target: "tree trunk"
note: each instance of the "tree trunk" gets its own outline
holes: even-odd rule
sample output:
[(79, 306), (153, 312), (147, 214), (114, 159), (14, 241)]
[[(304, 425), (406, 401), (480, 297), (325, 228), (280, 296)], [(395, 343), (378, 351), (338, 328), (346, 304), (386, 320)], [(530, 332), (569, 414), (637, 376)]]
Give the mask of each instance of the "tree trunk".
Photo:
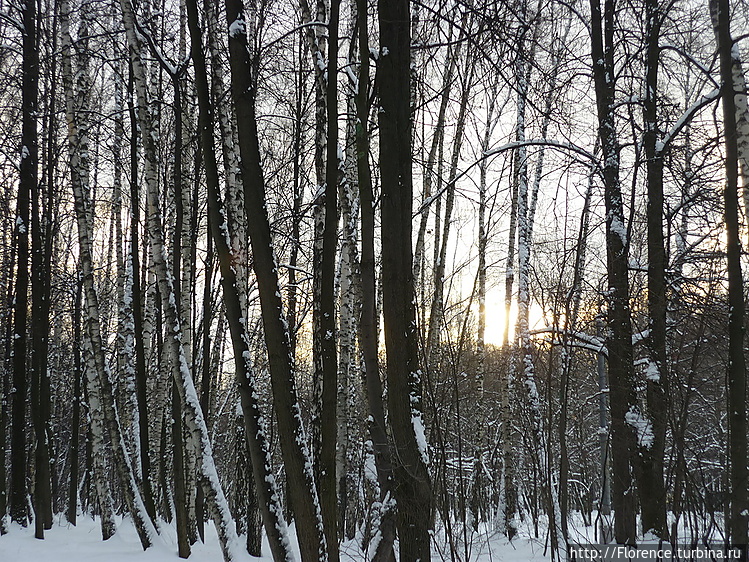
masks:
[[(93, 424), (92, 433), (96, 454), (103, 455), (103, 433), (105, 425), (111, 441), (115, 459), (115, 463), (127, 504), (144, 550), (152, 545), (157, 533), (145, 509), (126, 450), (116, 409), (108, 367), (105, 362), (99, 315), (98, 300), (94, 284), (92, 211), (89, 196), (88, 126), (87, 119), (88, 110), (86, 96), (90, 88), (90, 80), (88, 72), (88, 25), (90, 17), (89, 6), (84, 4), (79, 33), (80, 60), (75, 91), (72, 82), (71, 40), (69, 30), (69, 7), (65, 1), (61, 10), (63, 42), (63, 82), (66, 93), (66, 113), (68, 122), (71, 181), (73, 189), (78, 227), (78, 238), (87, 316), (87, 343), (89, 347), (87, 377)], [(96, 492), (102, 491), (105, 495), (99, 495), (100, 501), (108, 495), (108, 491), (102, 489), (106, 478), (103, 473), (96, 478), (101, 481)]]
[(728, 400), (730, 483), (729, 518), (727, 524), (730, 545), (743, 545), (747, 544), (747, 523), (749, 519), (749, 500), (747, 496), (747, 432), (746, 409), (746, 367), (744, 354), (745, 312), (739, 229), (738, 196), (738, 151), (734, 84), (732, 72), (732, 50), (736, 48), (730, 33), (730, 13), (728, 0), (710, 0), (710, 8), (716, 27), (720, 65), (724, 134), (726, 183), (724, 189), (724, 218), (726, 226), (726, 254), (727, 258), (729, 315), (728, 324), (729, 350), (728, 377)]
[(664, 482), (664, 456), (667, 425), (667, 409), (668, 367), (666, 352), (666, 270), (668, 263), (665, 250), (663, 228), (664, 195), (663, 190), (663, 153), (657, 149), (658, 135), (658, 78), (660, 29), (662, 20), (666, 17), (657, 0), (646, 0), (646, 54), (643, 144), (647, 160), (647, 187), (648, 301), (649, 323), (648, 348), (650, 356), (646, 372), (647, 396), (647, 417), (652, 429), (652, 440), (639, 442), (638, 454), (639, 470), (638, 487), (641, 510), (642, 533), (652, 532), (665, 540), (668, 535), (666, 520), (666, 492)]
[(150, 512), (152, 503), (155, 514), (155, 505), (153, 497), (153, 485), (150, 457), (151, 459), (149, 415), (147, 397), (147, 383), (148, 375), (146, 363), (146, 343), (150, 338), (150, 329), (147, 329), (144, 321), (141, 282), (140, 241), (140, 202), (138, 180), (138, 166), (139, 158), (137, 138), (137, 119), (135, 106), (133, 102), (134, 90), (132, 65), (129, 65), (128, 102), (128, 110), (131, 128), (130, 155), (130, 248), (129, 260), (132, 279), (132, 304), (135, 368), (135, 384), (137, 408), (140, 470), (142, 475), (146, 508)]
[(172, 406), (171, 411), (172, 426), (171, 431), (173, 447), (172, 455), (173, 459), (175, 506), (175, 515), (177, 531), (178, 553), (179, 558), (189, 558), (191, 550), (187, 527), (188, 523), (186, 492), (185, 488), (186, 484), (184, 460), (184, 446), (182, 416), (179, 394), (175, 382), (172, 386), (171, 401)]
[(320, 500), (329, 560), (335, 562), (339, 561), (338, 542), (338, 493), (336, 473), (336, 456), (338, 425), (338, 373), (337, 358), (335, 278), (337, 242), (339, 163), (338, 152), (338, 121), (337, 86), (339, 0), (330, 0), (330, 18), (328, 24), (329, 46), (327, 63), (327, 141), (324, 226), (322, 242), (320, 313), (322, 372), (321, 430), (320, 483)]
[(151, 118), (145, 70), (141, 56), (143, 48), (136, 27), (135, 14), (130, 0), (121, 0), (124, 24), (128, 41), (131, 48), (131, 57), (138, 108), (138, 118), (145, 159), (145, 178), (147, 189), (148, 223), (148, 234), (163, 312), (166, 331), (170, 335), (165, 342), (165, 350), (169, 358), (172, 374), (180, 396), (184, 421), (190, 438), (185, 447), (192, 447), (198, 456), (199, 481), (211, 509), (224, 558), (228, 562), (235, 558), (236, 533), (226, 499), (216, 471), (210, 439), (185, 354), (181, 334), (179, 313), (172, 276), (169, 271), (163, 237), (157, 173), (156, 133)]
[(606, 240), (608, 284), (608, 318), (609, 336), (607, 341), (611, 418), (611, 445), (613, 472), (612, 497), (615, 514), (615, 538), (617, 543), (634, 544), (636, 537), (636, 498), (633, 492), (632, 468), (636, 446), (636, 427), (643, 428), (644, 422), (636, 403), (633, 382), (633, 358), (628, 276), (628, 245), (619, 175), (619, 144), (617, 139), (614, 108), (615, 99), (614, 38), (615, 0), (604, 0), (604, 12), (602, 17), (600, 0), (591, 0), (591, 47), (598, 122), (598, 131), (604, 159), (603, 168), (604, 194), (606, 213)]
[(364, 384), (369, 412), (368, 423), (369, 434), (372, 441), (379, 488), (378, 508), (379, 512), (373, 533), (378, 538), (372, 546), (372, 560), (376, 562), (390, 562), (394, 560), (393, 544), (395, 539), (395, 507), (392, 499), (393, 469), (387, 434), (378, 353), (378, 322), (374, 240), (375, 234), (375, 211), (369, 155), (369, 108), (370, 80), (367, 0), (357, 0), (357, 10), (360, 66), (358, 88), (356, 94), (356, 152), (357, 174), (361, 213), (361, 307), (360, 340)]
[(252, 66), (247, 48), (246, 24), (242, 12), (242, 2), (237, 0), (227, 0), (226, 5), (230, 32), (229, 41), (233, 100), (237, 119), (246, 211), (248, 219), (248, 228), (254, 259), (253, 267), (257, 278), (263, 325), (270, 369), (271, 383), (283, 458), (287, 476), (289, 498), (296, 520), (296, 526), (302, 558), (305, 562), (327, 560), (327, 552), (317, 493), (297, 398), (293, 364), (287, 324), (283, 312), (278, 282), (277, 263), (274, 256), (261, 164), (255, 108), (255, 85), (252, 80)]
[(83, 366), (81, 359), (81, 311), (82, 283), (79, 279), (76, 284), (75, 293), (73, 298), (74, 302), (72, 318), (73, 332), (73, 365), (74, 377), (73, 400), (71, 428), (70, 463), (70, 472), (67, 515), (67, 521), (76, 526), (78, 506), (79, 452), (81, 402), (83, 398), (82, 382)]
[[(55, 224), (57, 119), (56, 112), (57, 82), (57, 58), (51, 61), (47, 84), (48, 114), (43, 123), (43, 130), (47, 130), (46, 161), (41, 183), (37, 183), (31, 194), (31, 216), (32, 254), (31, 265), (32, 309), (31, 324), (32, 346), (31, 363), (32, 385), (31, 410), (34, 421), (35, 449), (34, 501), (36, 534), (37, 538), (43, 538), (45, 529), (51, 529), (53, 516), (53, 437), (51, 425), (51, 396), (49, 366), (50, 294), (52, 283), (52, 255), (56, 230)], [(57, 8), (56, 4), (52, 15), (53, 29), (57, 23)], [(56, 50), (57, 34), (51, 38), (52, 48)]]
[(13, 521), (24, 526), (28, 523), (26, 472), (26, 405), (28, 384), (26, 368), (29, 274), (30, 198), (37, 188), (38, 138), (37, 134), (38, 78), (39, 68), (36, 23), (36, 1), (27, 0), (22, 4), (23, 36), (22, 87), (22, 124), (20, 170), (20, 178), (17, 197), (16, 237), (17, 255), (16, 269), (17, 273), (14, 318), (13, 385), (14, 389), (12, 411), (10, 516)]
[(380, 165), (382, 190), (381, 213), (383, 309), (387, 363), (389, 419), (395, 448), (394, 495), (397, 502), (397, 522), (400, 541), (400, 559), (404, 561), (429, 560), (432, 504), (432, 489), (427, 467), (428, 457), (421, 410), (421, 374), (417, 362), (417, 334), (415, 313), (412, 253), (412, 174), (410, 84), (410, 30), (409, 3), (405, 0), (379, 0), (378, 8), (381, 51), (378, 65), (378, 91), (381, 107), (379, 115), (380, 131)]
[(265, 424), (260, 413), (250, 360), (249, 335), (246, 329), (246, 320), (242, 315), (236, 279), (236, 271), (232, 266), (235, 257), (232, 253), (230, 243), (230, 231), (231, 225), (227, 224), (219, 194), (219, 178), (212, 133), (214, 124), (213, 112), (209, 96), (207, 73), (195, 0), (187, 0), (188, 17), (196, 79), (196, 88), (198, 96), (201, 142), (206, 170), (206, 182), (208, 190), (209, 216), (212, 237), (218, 254), (225, 308), (234, 350), (236, 374), (245, 426), (245, 435), (250, 453), (252, 468), (264, 523), (274, 560), (292, 560), (292, 555), (289, 548), (286, 525), (278, 498), (274, 477), (271, 471), (270, 446), (267, 440)]

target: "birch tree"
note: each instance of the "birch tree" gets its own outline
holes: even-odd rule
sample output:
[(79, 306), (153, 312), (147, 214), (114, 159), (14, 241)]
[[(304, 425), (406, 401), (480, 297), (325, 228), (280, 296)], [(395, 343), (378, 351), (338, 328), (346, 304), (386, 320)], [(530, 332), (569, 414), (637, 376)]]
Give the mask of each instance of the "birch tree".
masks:
[(125, 495), (125, 499), (144, 549), (150, 547), (155, 539), (157, 532), (145, 509), (126, 449), (116, 409), (109, 371), (105, 361), (99, 314), (99, 305), (94, 280), (92, 249), (93, 240), (92, 213), (89, 191), (90, 187), (87, 112), (87, 94), (90, 88), (90, 78), (88, 72), (88, 27), (91, 7), (84, 3), (79, 31), (80, 54), (74, 87), (69, 26), (69, 6), (64, 1), (61, 8), (63, 55), (63, 83), (66, 94), (66, 116), (68, 123), (68, 138), (71, 180), (75, 202), (80, 256), (86, 307), (87, 383), (92, 414), (92, 438), (98, 460), (97, 491), (103, 511), (108, 513), (102, 520), (102, 532), (105, 539), (115, 532), (111, 506), (105, 505), (110, 501), (108, 487), (103, 469), (104, 435), (105, 430), (112, 443), (117, 471)]
[(144, 155), (145, 176), (148, 212), (147, 224), (154, 269), (156, 273), (167, 332), (170, 336), (166, 338), (165, 347), (170, 362), (171, 374), (178, 390), (184, 419), (190, 438), (188, 444), (198, 455), (199, 481), (214, 520), (225, 561), (229, 562), (236, 556), (232, 551), (236, 542), (235, 528), (215, 466), (211, 442), (185, 353), (182, 341), (179, 312), (174, 290), (174, 281), (168, 266), (164, 244), (157, 173), (156, 133), (151, 119), (146, 72), (141, 58), (144, 47), (141, 35), (136, 27), (136, 17), (130, 0), (121, 0), (121, 7), (127, 39), (131, 49), (131, 59), (138, 105), (138, 118)]

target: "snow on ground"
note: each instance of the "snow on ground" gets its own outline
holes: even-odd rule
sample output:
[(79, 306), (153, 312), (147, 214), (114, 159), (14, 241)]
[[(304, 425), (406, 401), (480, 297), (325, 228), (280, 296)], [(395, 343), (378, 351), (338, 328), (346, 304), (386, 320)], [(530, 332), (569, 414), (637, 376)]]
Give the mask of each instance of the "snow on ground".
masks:
[[(35, 539), (33, 526), (23, 528), (13, 523), (8, 534), (0, 537), (0, 562), (178, 562), (176, 536), (173, 525), (162, 524), (161, 535), (157, 544), (143, 552), (135, 530), (129, 518), (118, 519), (118, 532), (107, 541), (102, 541), (99, 522), (85, 516), (79, 517), (78, 525), (74, 527), (68, 523), (63, 516), (57, 516), (52, 529), (45, 532), (45, 540)], [(544, 557), (544, 546), (542, 541), (525, 538), (519, 538), (510, 543), (502, 535), (486, 531), (473, 536), (469, 551), (470, 562), (538, 562), (549, 559), (549, 553)], [(206, 525), (207, 542), (194, 544), (189, 562), (222, 562), (221, 552), (213, 525), (209, 521)], [(364, 557), (353, 541), (341, 545), (341, 559), (345, 562), (364, 562)], [(451, 560), (450, 551), (444, 540), (434, 540), (432, 561)], [(247, 555), (239, 562), (272, 562), (266, 542), (263, 551), (264, 556), (258, 559)], [(460, 545), (460, 559), (464, 560), (462, 544)], [(291, 535), (295, 532), (292, 526)]]
[[(135, 529), (130, 519), (117, 519), (117, 533), (107, 541), (101, 541), (100, 520), (93, 521), (90, 517), (80, 516), (77, 526), (73, 527), (61, 516), (56, 516), (52, 529), (45, 531), (45, 540), (35, 539), (33, 525), (25, 528), (12, 524), (8, 534), (0, 537), (0, 562), (162, 562), (181, 559), (177, 557), (176, 535), (172, 526), (164, 525), (157, 543), (151, 548), (144, 552), (141, 546)], [(199, 543), (194, 546), (190, 560), (196, 562), (214, 562), (221, 560), (221, 553), (213, 526), (207, 527), (208, 541), (205, 545)], [(247, 555), (247, 561), (256, 560)]]

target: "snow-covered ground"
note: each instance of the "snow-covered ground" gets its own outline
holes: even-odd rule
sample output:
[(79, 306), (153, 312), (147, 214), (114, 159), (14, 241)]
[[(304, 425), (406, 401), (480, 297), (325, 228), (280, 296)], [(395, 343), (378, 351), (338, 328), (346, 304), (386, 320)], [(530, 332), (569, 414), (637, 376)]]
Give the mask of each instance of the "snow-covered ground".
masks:
[[(0, 537), (0, 562), (176, 562), (180, 560), (177, 555), (176, 536), (172, 526), (163, 525), (159, 542), (145, 552), (141, 548), (135, 529), (129, 519), (118, 520), (118, 532), (108, 541), (101, 541), (99, 522), (87, 517), (81, 517), (76, 527), (69, 525), (64, 517), (58, 516), (52, 529), (46, 532), (44, 541), (35, 539), (33, 527), (22, 528), (11, 524), (10, 533)], [(550, 559), (544, 556), (544, 545), (538, 541), (526, 538), (519, 538), (510, 543), (501, 535), (485, 532), (474, 535), (469, 552), (471, 562), (537, 562)], [(210, 523), (206, 525), (207, 544), (196, 543), (193, 547), (189, 562), (220, 562), (222, 558), (215, 531)], [(365, 559), (354, 543), (346, 543), (341, 547), (342, 560), (346, 562), (361, 562)], [(449, 550), (442, 540), (433, 545), (432, 561), (450, 560)], [(245, 553), (242, 562), (271, 562), (270, 554), (259, 559)], [(267, 546), (263, 552), (268, 553)], [(461, 546), (461, 561), (463, 551)]]

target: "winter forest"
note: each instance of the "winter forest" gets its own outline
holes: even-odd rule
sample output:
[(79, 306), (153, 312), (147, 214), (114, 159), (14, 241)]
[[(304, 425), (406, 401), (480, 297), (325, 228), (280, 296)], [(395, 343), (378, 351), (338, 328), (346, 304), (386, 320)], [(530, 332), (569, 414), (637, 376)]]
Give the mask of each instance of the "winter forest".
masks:
[[(749, 3), (713, 0), (0, 0), (0, 559), (14, 562), (17, 544), (42, 545), (85, 524), (100, 544), (115, 544), (126, 527), (139, 552), (126, 560), (221, 560), (327, 561), (530, 560), (519, 547), (530, 544), (544, 560), (564, 560), (574, 543), (748, 544), (746, 307), (749, 225), (749, 113), (744, 69), (749, 61)], [(41, 561), (60, 560), (61, 547), (49, 547)]]

